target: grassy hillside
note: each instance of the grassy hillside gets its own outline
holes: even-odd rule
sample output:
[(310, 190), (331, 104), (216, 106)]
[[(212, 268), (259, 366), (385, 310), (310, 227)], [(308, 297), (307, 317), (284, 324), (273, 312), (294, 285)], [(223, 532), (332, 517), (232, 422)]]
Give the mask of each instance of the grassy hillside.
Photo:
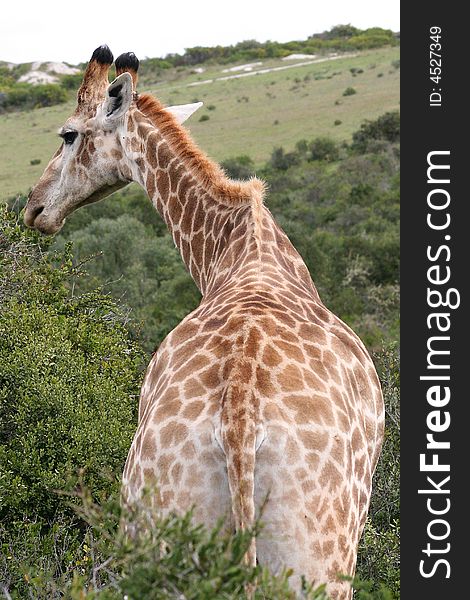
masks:
[[(290, 151), (299, 139), (327, 135), (338, 141), (348, 140), (364, 119), (371, 119), (399, 107), (399, 70), (391, 64), (399, 59), (399, 47), (357, 52), (354, 56), (336, 57), (331, 60), (228, 80), (216, 80), (236, 73), (222, 73), (224, 67), (210, 66), (204, 73), (196, 74), (189, 68), (172, 69), (163, 73), (161, 82), (151, 85), (146, 81), (144, 68), (142, 74), (144, 85), (140, 91), (152, 91), (166, 104), (185, 103), (197, 100), (203, 100), (205, 105), (189, 122), (190, 129), (197, 142), (207, 153), (218, 160), (247, 153), (258, 167), (264, 163), (275, 146), (281, 146)], [(59, 143), (55, 133), (74, 108), (74, 102), (25, 112), (0, 115), (0, 199), (5, 199), (15, 194), (28, 191), (40, 175)], [(290, 62), (279, 60), (263, 61), (263, 68), (287, 67)], [(349, 96), (342, 95), (347, 87), (353, 87), (357, 93)], [(207, 115), (209, 120), (199, 121), (201, 115)], [(42, 161), (32, 165), (31, 161)]]

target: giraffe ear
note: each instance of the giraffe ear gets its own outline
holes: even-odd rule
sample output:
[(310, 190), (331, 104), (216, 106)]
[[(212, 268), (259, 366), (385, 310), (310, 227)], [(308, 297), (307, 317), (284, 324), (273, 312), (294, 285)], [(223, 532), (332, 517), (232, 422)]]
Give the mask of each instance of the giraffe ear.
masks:
[(173, 114), (179, 123), (183, 123), (185, 121), (198, 109), (203, 105), (203, 102), (197, 102), (189, 104), (181, 105), (177, 105), (165, 108), (167, 111)]
[(128, 72), (124, 72), (115, 79), (108, 87), (105, 101), (103, 105), (103, 110), (105, 118), (109, 123), (117, 120), (125, 114), (131, 105), (133, 98), (133, 88), (132, 77)]

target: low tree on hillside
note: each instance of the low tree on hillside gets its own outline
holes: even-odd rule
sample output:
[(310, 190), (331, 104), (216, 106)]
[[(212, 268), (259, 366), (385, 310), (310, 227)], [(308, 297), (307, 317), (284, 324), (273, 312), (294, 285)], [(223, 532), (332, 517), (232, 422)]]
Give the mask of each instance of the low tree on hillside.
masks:
[(360, 153), (366, 152), (371, 141), (381, 140), (392, 143), (398, 143), (400, 140), (400, 116), (398, 111), (390, 111), (380, 116), (374, 120), (366, 120), (361, 126), (359, 130), (353, 133), (353, 141), (351, 145), (352, 149)]

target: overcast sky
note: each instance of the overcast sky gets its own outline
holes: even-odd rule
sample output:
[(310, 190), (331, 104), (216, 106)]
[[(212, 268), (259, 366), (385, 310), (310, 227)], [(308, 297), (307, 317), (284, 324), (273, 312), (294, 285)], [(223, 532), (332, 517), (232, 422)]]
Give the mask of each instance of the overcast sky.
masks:
[(200, 0), (191, 2), (187, 0), (126, 0), (76, 0), (72, 3), (65, 0), (15, 0), (2, 3), (0, 22), (0, 59), (16, 63), (36, 61), (65, 61), (74, 64), (87, 61), (95, 48), (104, 43), (108, 44), (116, 57), (124, 51), (134, 51), (139, 58), (163, 56), (171, 52), (183, 52), (184, 48), (200, 45), (208, 46), (233, 44), (246, 39), (285, 41), (304, 39), (314, 33), (321, 32), (335, 25), (349, 23), (360, 28), (378, 26), (399, 31), (399, 0)]

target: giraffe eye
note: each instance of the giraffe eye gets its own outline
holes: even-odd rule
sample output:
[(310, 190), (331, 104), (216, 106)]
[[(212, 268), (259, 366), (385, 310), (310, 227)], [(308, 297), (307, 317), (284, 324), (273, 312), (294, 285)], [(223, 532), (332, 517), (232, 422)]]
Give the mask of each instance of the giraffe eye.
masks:
[(78, 135), (78, 132), (74, 131), (69, 131), (62, 133), (60, 137), (64, 140), (65, 145), (70, 145), (74, 142)]

